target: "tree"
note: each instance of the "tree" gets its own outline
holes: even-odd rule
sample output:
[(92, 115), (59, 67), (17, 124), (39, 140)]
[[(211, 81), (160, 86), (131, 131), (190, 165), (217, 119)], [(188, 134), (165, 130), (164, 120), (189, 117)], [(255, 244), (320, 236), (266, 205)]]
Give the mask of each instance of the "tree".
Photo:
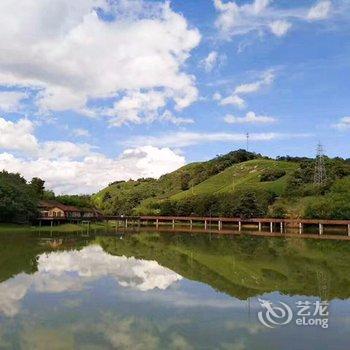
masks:
[(240, 196), (238, 204), (236, 208), (236, 214), (241, 217), (244, 218), (249, 218), (265, 216), (263, 215), (266, 213), (266, 209), (264, 210), (261, 203), (259, 203), (259, 201), (255, 192), (251, 191), (246, 191)]
[(0, 222), (28, 222), (35, 218), (37, 211), (37, 197), (33, 195), (33, 191), (31, 185), (27, 184), (26, 180), (18, 174), (13, 174), (3, 171), (0, 174)]
[(44, 196), (45, 186), (45, 181), (37, 177), (33, 177), (29, 185), (31, 187), (34, 194), (37, 198), (42, 199)]
[(191, 179), (191, 175), (188, 173), (184, 173), (186, 172), (182, 173), (181, 172), (180, 179), (180, 186), (181, 190), (188, 190), (189, 188), (189, 184)]

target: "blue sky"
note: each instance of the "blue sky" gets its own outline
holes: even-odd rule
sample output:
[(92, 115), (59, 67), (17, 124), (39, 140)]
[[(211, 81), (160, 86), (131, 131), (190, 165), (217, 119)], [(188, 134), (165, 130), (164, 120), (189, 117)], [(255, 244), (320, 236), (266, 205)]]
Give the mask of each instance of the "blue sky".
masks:
[(350, 4), (349, 0), (289, 1), (252, 0), (248, 1), (201, 0), (168, 2), (133, 0), (126, 1), (78, 0), (73, 4), (69, 0), (9, 1), (0, 3), (0, 19), (6, 28), (0, 35), (0, 168), (23, 173), (27, 178), (40, 175), (55, 192), (93, 192), (114, 180), (160, 175), (189, 162), (207, 159), (246, 145), (245, 134), (250, 133), (250, 150), (272, 156), (287, 154), (313, 156), (319, 139), (323, 144), (328, 155), (350, 157), (349, 135), (350, 131), (349, 73), (350, 69)]

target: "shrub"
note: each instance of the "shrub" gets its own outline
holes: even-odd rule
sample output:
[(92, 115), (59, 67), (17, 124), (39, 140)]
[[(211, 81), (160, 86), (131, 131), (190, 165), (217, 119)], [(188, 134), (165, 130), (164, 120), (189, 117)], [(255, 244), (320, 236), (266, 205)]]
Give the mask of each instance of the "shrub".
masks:
[(263, 182), (273, 181), (277, 180), (282, 177), (286, 175), (286, 171), (281, 169), (268, 169), (263, 172), (260, 177), (260, 181)]

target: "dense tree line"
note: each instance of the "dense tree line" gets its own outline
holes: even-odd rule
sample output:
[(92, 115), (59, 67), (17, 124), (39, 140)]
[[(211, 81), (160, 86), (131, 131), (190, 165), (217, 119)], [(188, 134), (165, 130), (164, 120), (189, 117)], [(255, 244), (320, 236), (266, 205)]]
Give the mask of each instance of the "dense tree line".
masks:
[(29, 182), (19, 174), (10, 173), (6, 171), (2, 171), (0, 174), (0, 222), (13, 223), (27, 223), (32, 221), (37, 217), (38, 211), (38, 204), (40, 200), (55, 200), (68, 205), (72, 205), (80, 207), (92, 207), (93, 205), (90, 195), (69, 195), (55, 196), (54, 192), (45, 189), (45, 181), (39, 178), (35, 177)]
[(2, 171), (0, 174), (0, 222), (27, 222), (32, 220), (36, 217), (37, 211), (37, 205), (39, 200), (43, 194), (44, 189), (43, 186), (43, 181), (37, 178), (33, 178), (32, 181), (28, 183), (20, 174), (15, 174)]
[(272, 192), (261, 190), (247, 190), (228, 194), (227, 193), (212, 195), (202, 195), (192, 196), (179, 200), (166, 200), (158, 204), (156, 204), (154, 209), (158, 209), (160, 215), (185, 216), (208, 216), (240, 217), (245, 218), (262, 217), (267, 215), (269, 205), (274, 202), (275, 196)]
[(350, 162), (347, 161), (340, 158), (325, 158), (326, 178), (328, 179), (321, 185), (314, 184), (315, 166), (315, 161), (313, 160), (302, 161), (298, 170), (295, 171), (289, 178), (285, 192), (285, 196), (290, 197), (302, 197), (316, 195), (323, 195), (330, 191), (331, 188), (335, 181), (341, 179), (350, 175)]
[(74, 206), (82, 208), (93, 208), (94, 206), (90, 195), (59, 195), (54, 197), (55, 200), (63, 204), (68, 205)]

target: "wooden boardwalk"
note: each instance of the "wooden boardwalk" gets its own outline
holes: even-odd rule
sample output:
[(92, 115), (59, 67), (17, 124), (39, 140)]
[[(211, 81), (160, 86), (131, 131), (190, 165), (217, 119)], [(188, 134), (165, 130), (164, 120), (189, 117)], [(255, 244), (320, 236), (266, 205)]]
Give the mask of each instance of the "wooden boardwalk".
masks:
[(276, 233), (288, 235), (287, 230), (296, 230), (300, 235), (304, 234), (310, 236), (304, 231), (310, 229), (316, 229), (318, 233), (317, 237), (325, 235), (325, 228), (335, 230), (344, 230), (344, 235), (337, 235), (341, 237), (345, 236), (346, 238), (350, 237), (350, 220), (328, 220), (306, 219), (288, 219), (266, 218), (254, 218), (250, 219), (236, 218), (212, 217), (202, 217), (192, 216), (188, 217), (170, 216), (146, 216), (134, 217), (110, 216), (104, 220), (113, 220), (124, 223), (125, 227), (136, 224), (139, 225), (155, 226), (157, 230), (165, 226), (170, 226), (173, 230), (178, 227), (185, 228), (191, 230), (201, 228), (203, 232), (214, 229), (220, 233), (231, 232), (240, 232), (247, 228), (255, 230), (259, 233), (267, 233), (274, 234)]
[[(350, 239), (350, 220), (329, 220), (307, 219), (288, 219), (266, 218), (253, 218), (249, 219), (239, 218), (215, 217), (205, 217), (191, 216), (187, 217), (181, 216), (103, 216), (96, 218), (91, 218), (91, 222), (100, 221), (114, 221), (117, 228), (122, 227), (126, 228), (130, 227), (153, 226), (158, 230), (168, 228), (172, 230), (179, 229), (189, 231), (195, 230), (203, 232), (214, 231), (225, 234), (239, 233), (248, 229), (254, 234), (263, 235), (269, 234), (270, 235), (282, 234), (286, 236), (298, 234), (306, 237), (310, 236), (319, 238), (323, 237), (342, 237), (346, 239)], [(69, 218), (38, 218), (39, 221), (46, 221), (51, 222), (51, 225), (56, 222), (69, 222)], [(75, 223), (89, 222), (89, 219), (85, 218), (78, 219), (74, 218)], [(341, 229), (345, 234), (334, 234), (335, 229), (337, 233)], [(312, 232), (316, 230), (317, 234), (309, 234), (310, 229)], [(291, 234), (289, 231), (295, 231)]]

